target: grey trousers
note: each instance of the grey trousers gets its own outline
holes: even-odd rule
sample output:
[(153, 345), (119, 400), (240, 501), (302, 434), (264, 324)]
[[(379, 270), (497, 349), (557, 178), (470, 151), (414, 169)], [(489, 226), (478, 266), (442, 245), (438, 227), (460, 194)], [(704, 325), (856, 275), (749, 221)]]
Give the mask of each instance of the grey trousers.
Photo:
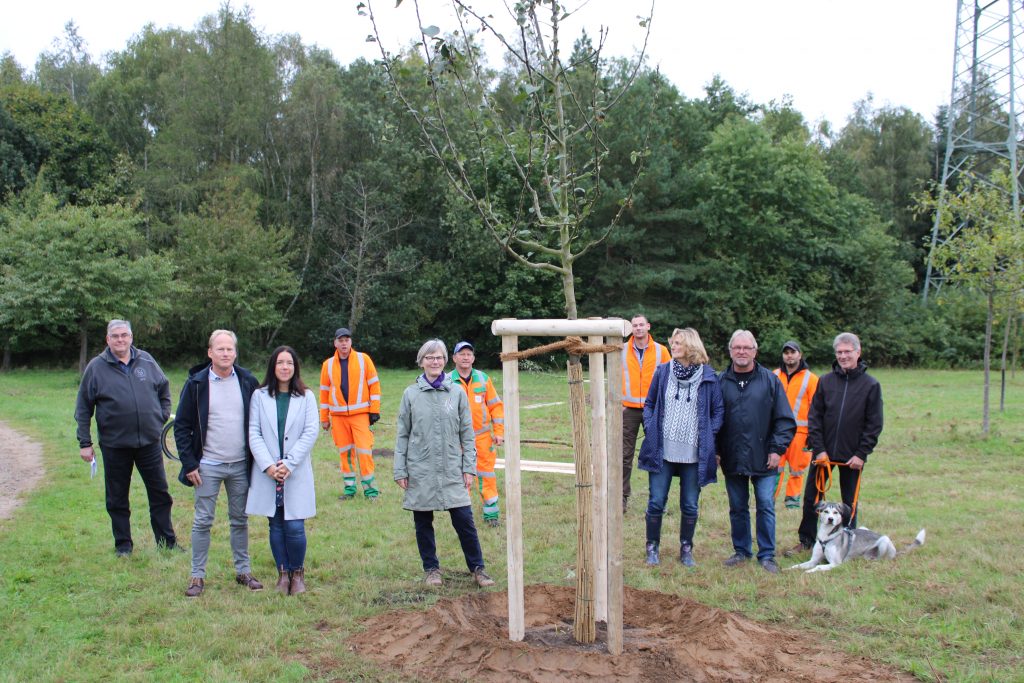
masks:
[(635, 457), (636, 445), (639, 432), (643, 422), (643, 409), (627, 407), (622, 408), (623, 445), (622, 460), (623, 465), (622, 474), (622, 488), (623, 504), (631, 496), (631, 474)]
[(251, 567), (248, 549), (248, 518), (245, 511), (249, 482), (247, 461), (218, 465), (205, 465), (201, 463), (199, 471), (203, 484), (195, 488), (195, 513), (191, 536), (192, 550), (192, 577), (205, 578), (210, 539), (210, 530), (214, 520), (217, 501), (222, 481), (227, 494), (230, 528), (230, 540), (236, 574), (250, 573)]

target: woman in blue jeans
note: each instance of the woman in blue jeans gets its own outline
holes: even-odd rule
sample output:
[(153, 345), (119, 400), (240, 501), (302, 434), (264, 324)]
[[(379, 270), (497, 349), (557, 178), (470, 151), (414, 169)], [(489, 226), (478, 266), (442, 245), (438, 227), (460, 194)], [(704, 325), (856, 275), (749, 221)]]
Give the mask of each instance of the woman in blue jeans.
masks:
[(290, 347), (280, 346), (271, 354), (264, 383), (254, 393), (250, 403), (249, 444), (254, 458), (246, 509), (247, 514), (267, 516), (269, 520), (269, 542), (279, 574), (276, 590), (291, 595), (305, 593), (304, 566), (306, 543), (304, 520), (315, 515), (315, 495), (311, 453), (319, 432), (318, 400), (301, 380), (298, 356)]
[(724, 409), (719, 382), (697, 331), (691, 328), (681, 329), (676, 328), (669, 340), (672, 361), (656, 368), (645, 402), (643, 417), (645, 437), (639, 453), (639, 469), (649, 472), (649, 500), (646, 516), (646, 561), (649, 566), (658, 565), (662, 521), (672, 478), (677, 475), (680, 480), (680, 505), (682, 516), (680, 535), (680, 562), (686, 567), (694, 567), (693, 536), (698, 517), (698, 505), (700, 488), (716, 481), (715, 438), (723, 422)]

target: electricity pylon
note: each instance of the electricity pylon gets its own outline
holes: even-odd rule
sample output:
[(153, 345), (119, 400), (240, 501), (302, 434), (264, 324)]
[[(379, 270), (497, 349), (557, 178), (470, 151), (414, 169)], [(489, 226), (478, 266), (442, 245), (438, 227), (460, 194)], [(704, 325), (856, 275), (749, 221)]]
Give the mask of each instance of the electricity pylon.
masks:
[[(946, 121), (945, 155), (923, 291), (923, 300), (926, 304), (930, 289), (938, 289), (943, 278), (933, 270), (933, 256), (940, 241), (939, 230), (941, 213), (946, 209), (946, 196), (961, 171), (970, 166), (979, 171), (979, 178), (999, 160), (1005, 160), (1014, 179), (1011, 201), (1015, 211), (1019, 213), (1022, 188), (1021, 164), (1024, 159), (1024, 144), (1021, 139), (1021, 117), (1024, 111), (1024, 0), (958, 0), (951, 96)], [(957, 231), (943, 239), (954, 239)]]

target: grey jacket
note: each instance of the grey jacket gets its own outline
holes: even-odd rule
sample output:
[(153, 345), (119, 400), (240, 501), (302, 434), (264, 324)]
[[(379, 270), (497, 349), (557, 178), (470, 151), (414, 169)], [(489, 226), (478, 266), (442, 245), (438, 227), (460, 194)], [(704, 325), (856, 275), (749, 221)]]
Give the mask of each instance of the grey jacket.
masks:
[(421, 374), (414, 385), (407, 387), (401, 401), (397, 419), (397, 431), (394, 460), (394, 480), (409, 479), (403, 502), (403, 508), (412, 511), (444, 510), (471, 505), (469, 494), (463, 482), (463, 474), (476, 475), (476, 450), (470, 410), (465, 392), (452, 384), (451, 378), (446, 375), (440, 388), (435, 390)]
[(139, 448), (159, 441), (162, 428), (170, 415), (171, 401), (168, 381), (161, 368), (149, 353), (131, 346), (127, 373), (120, 368), (118, 360), (108, 348), (89, 362), (82, 376), (76, 403), (77, 438), (81, 449), (92, 445), (90, 422), (95, 412), (100, 447), (121, 448)]
[[(314, 482), (311, 453), (320, 430), (317, 398), (308, 388), (303, 397), (290, 396), (286, 422), (283, 462), (291, 472), (284, 485), (284, 516), (285, 520), (306, 519), (316, 515)], [(253, 393), (250, 404), (249, 429), (249, 445), (254, 458), (246, 507), (247, 514), (271, 517), (276, 513), (275, 481), (263, 471), (282, 459), (280, 455), (276, 398), (270, 396), (267, 387), (262, 387)]]

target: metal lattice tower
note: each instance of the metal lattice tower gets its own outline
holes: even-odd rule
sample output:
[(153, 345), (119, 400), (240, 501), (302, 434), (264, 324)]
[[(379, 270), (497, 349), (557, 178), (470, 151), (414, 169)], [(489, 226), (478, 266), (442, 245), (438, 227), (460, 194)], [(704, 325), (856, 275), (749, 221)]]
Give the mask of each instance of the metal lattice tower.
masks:
[[(970, 165), (983, 170), (1004, 159), (1016, 181), (1013, 188), (1012, 205), (1019, 213), (1022, 188), (1021, 164), (1024, 160), (1024, 143), (1021, 139), (1021, 117), (1024, 112), (1024, 0), (958, 0), (951, 96), (947, 119), (946, 144), (939, 199), (933, 228), (922, 298), (926, 304), (930, 288), (938, 289), (943, 278), (933, 270), (933, 255), (940, 240), (939, 233), (940, 217), (945, 208), (946, 196), (961, 171)], [(945, 239), (954, 239), (955, 233)]]

